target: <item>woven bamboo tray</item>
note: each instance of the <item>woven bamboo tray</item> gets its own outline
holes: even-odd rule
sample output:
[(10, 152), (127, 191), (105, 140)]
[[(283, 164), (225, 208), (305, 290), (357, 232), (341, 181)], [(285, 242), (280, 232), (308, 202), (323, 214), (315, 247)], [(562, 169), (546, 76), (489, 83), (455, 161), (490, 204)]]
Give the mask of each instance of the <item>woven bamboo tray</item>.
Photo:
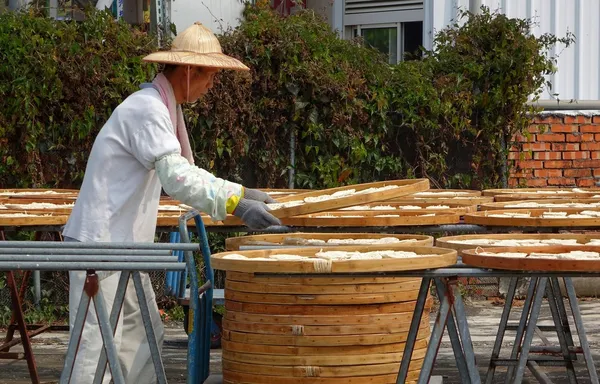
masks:
[[(79, 191), (75, 189), (43, 189), (0, 189), (0, 197), (10, 198), (25, 199), (75, 199), (77, 196)], [(18, 193), (18, 195), (12, 194), (8, 195), (4, 193), (11, 192)], [(43, 193), (45, 192), (57, 192), (55, 193)]]
[[(333, 239), (379, 239), (387, 237), (392, 237), (404, 241), (411, 241), (407, 244), (418, 246), (433, 246), (433, 237), (424, 235), (384, 234), (356, 233), (291, 233), (289, 234), (273, 234), (244, 236), (227, 238), (225, 242), (225, 247), (227, 251), (239, 250), (241, 246), (287, 246), (289, 247), (312, 246), (306, 242), (311, 239), (325, 241)], [(336, 244), (328, 244), (320, 245), (318, 246), (332, 246)]]
[(600, 194), (600, 189), (594, 188), (571, 188), (549, 187), (545, 187), (543, 188), (516, 188), (494, 189), (486, 189), (482, 191), (483, 196), (496, 196), (506, 194), (534, 194), (534, 192), (541, 192), (540, 194), (549, 195), (555, 197), (555, 198), (563, 195), (563, 194), (567, 195), (575, 193), (585, 193), (583, 194), (591, 193)]
[[(576, 240), (580, 245), (584, 245), (594, 239), (600, 240), (600, 233), (576, 234), (514, 234), (484, 234), (462, 235), (442, 237), (436, 239), (435, 243), (437, 247), (452, 249), (458, 250), (460, 256), (462, 255), (462, 251), (479, 247), (489, 248), (490, 247), (501, 247), (497, 245), (481, 245), (457, 243), (451, 241), (464, 240), (489, 239), (490, 240), (546, 240), (554, 239), (565, 240), (569, 239)], [(543, 247), (549, 247), (549, 245)]]
[[(22, 211), (4, 210), (0, 210), (0, 227), (13, 226), (21, 227), (28, 226), (35, 226), (58, 225), (65, 225), (68, 219), (68, 215), (63, 213), (57, 213), (45, 212), (39, 213), (39, 216), (13, 217), (3, 217), (4, 214), (16, 214), (23, 213)], [(38, 213), (29, 213), (32, 215), (38, 215)]]
[(225, 255), (240, 254), (249, 258), (259, 257), (263, 258), (279, 254), (288, 254), (304, 256), (314, 258), (315, 254), (321, 251), (322, 247), (311, 247), (228, 252), (218, 253), (211, 256), (211, 261), (214, 268), (227, 271), (250, 272), (281, 273), (349, 273), (394, 271), (428, 269), (456, 264), (457, 252), (449, 249), (430, 247), (418, 247), (392, 244), (391, 245), (355, 246), (342, 246), (333, 248), (330, 250), (343, 251), (358, 251), (362, 252), (373, 251), (394, 250), (418, 253), (417, 257), (397, 259), (362, 260), (349, 260), (333, 261), (327, 266), (321, 265), (317, 262), (307, 261), (287, 261), (274, 260), (264, 261), (224, 259)]
[[(223, 373), (226, 382), (239, 384), (244, 383), (395, 383), (416, 301), (420, 279), (379, 275), (338, 275), (333, 274), (299, 275), (265, 274), (227, 270), (225, 292), (225, 313), (223, 321)], [(429, 317), (432, 301), (430, 296), (426, 302), (424, 317), (419, 328), (408, 376), (411, 382), (418, 378), (430, 336)], [(298, 253), (288, 248), (287, 253)], [(246, 255), (255, 251), (239, 252)]]
[[(503, 210), (485, 211), (466, 214), (464, 217), (464, 223), (488, 226), (532, 227), (589, 227), (600, 226), (600, 217), (596, 218), (544, 218), (540, 216), (546, 212), (567, 212), (567, 214), (575, 214), (584, 211), (599, 211), (588, 209), (564, 209), (519, 209)], [(532, 217), (491, 217), (488, 215), (507, 213), (517, 213), (529, 213)]]
[[(555, 206), (559, 204), (587, 204), (591, 206), (584, 208), (587, 209), (600, 209), (600, 199), (589, 199), (585, 198), (579, 199), (563, 198), (552, 199), (539, 199), (507, 201), (497, 202), (482, 204), (479, 209), (483, 210), (514, 209), (528, 209), (547, 208), (560, 209), (566, 207)], [(545, 207), (526, 207), (524, 206), (520, 207), (514, 206), (517, 204), (530, 204), (532, 203), (543, 204)], [(597, 203), (596, 207), (592, 206)]]
[(529, 254), (532, 252), (555, 253), (569, 252), (577, 250), (582, 251), (600, 252), (600, 246), (545, 246), (541, 247), (483, 247), (462, 251), (462, 258), (464, 263), (477, 267), (494, 269), (549, 272), (553, 271), (566, 272), (600, 272), (600, 258), (595, 259), (579, 260), (537, 258), (521, 257), (491, 256), (482, 255), (479, 253), (486, 252), (500, 253), (505, 252), (520, 252)]
[[(382, 213), (382, 211), (366, 211), (360, 212), (354, 211), (333, 211), (331, 212), (323, 212), (310, 215), (285, 218), (281, 219), (282, 223), (286, 225), (300, 227), (388, 227), (411, 226), (451, 224), (455, 224), (460, 222), (460, 214), (436, 214), (425, 212), (394, 212)], [(375, 217), (384, 214), (398, 215), (398, 217)], [(363, 217), (352, 217), (361, 215)], [(424, 216), (430, 214), (434, 216)]]
[(408, 197), (390, 200), (385, 202), (388, 204), (398, 204), (411, 205), (420, 203), (427, 204), (455, 204), (469, 206), (476, 206), (482, 204), (489, 203), (494, 201), (494, 197), (484, 196), (478, 197), (470, 197), (448, 198), (420, 198)]
[(596, 196), (600, 196), (600, 194), (596, 193), (569, 193), (567, 194), (554, 195), (538, 194), (499, 194), (494, 197), (494, 201), (499, 202), (507, 202), (521, 200), (531, 200), (554, 199), (560, 198), (565, 199), (581, 199), (598, 198)]
[[(437, 213), (460, 214), (477, 211), (477, 205), (473, 204), (460, 204), (456, 203), (448, 204), (439, 204), (423, 203), (418, 200), (416, 200), (414, 204), (407, 203), (403, 204), (382, 202), (343, 208), (334, 212), (342, 211), (343, 212), (370, 211), (379, 212), (385, 209), (372, 209), (375, 207), (391, 207), (390, 209), (386, 209), (385, 211), (399, 212), (416, 212)], [(447, 208), (439, 208), (441, 205), (449, 207)], [(355, 209), (348, 209), (350, 208), (357, 208)], [(364, 209), (357, 209), (359, 208), (366, 208)]]
[(482, 192), (478, 190), (473, 190), (451, 189), (429, 189), (429, 190), (413, 194), (411, 197), (437, 198), (463, 197), (477, 197), (482, 196)]
[(308, 214), (312, 213), (338, 209), (355, 205), (360, 205), (374, 202), (385, 201), (429, 189), (429, 182), (427, 179), (409, 179), (405, 180), (394, 180), (379, 182), (360, 184), (322, 190), (276, 199), (279, 202), (288, 202), (298, 200), (303, 200), (310, 197), (318, 197), (324, 195), (330, 195), (334, 193), (353, 189), (357, 192), (371, 188), (378, 188), (394, 185), (400, 187), (393, 189), (377, 192), (360, 194), (312, 203), (305, 203), (298, 206), (276, 209), (274, 209), (270, 212), (275, 216), (281, 218)]

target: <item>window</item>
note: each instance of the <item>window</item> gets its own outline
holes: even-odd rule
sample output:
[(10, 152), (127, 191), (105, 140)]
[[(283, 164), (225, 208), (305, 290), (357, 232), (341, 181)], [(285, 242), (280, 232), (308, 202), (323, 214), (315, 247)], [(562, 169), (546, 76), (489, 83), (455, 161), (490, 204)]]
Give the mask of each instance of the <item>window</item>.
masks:
[(409, 22), (390, 24), (382, 24), (360, 25), (353, 28), (353, 37), (362, 37), (365, 43), (387, 55), (388, 55), (390, 64), (394, 64), (402, 60), (408, 60), (420, 58), (420, 48), (423, 43), (423, 24), (421, 20), (414, 22)]

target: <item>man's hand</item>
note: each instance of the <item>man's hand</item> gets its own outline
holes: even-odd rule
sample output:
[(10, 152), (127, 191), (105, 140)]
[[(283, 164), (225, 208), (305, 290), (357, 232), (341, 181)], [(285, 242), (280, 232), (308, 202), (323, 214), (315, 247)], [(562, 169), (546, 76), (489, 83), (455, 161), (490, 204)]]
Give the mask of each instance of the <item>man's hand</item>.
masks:
[(280, 220), (267, 211), (270, 210), (265, 203), (258, 201), (242, 198), (233, 213), (235, 216), (240, 218), (246, 225), (252, 229), (263, 229), (275, 225), (281, 225)]
[(257, 201), (263, 202), (267, 204), (274, 203), (277, 201), (272, 198), (266, 193), (262, 191), (256, 189), (244, 188), (245, 192), (244, 193), (244, 198), (252, 200)]

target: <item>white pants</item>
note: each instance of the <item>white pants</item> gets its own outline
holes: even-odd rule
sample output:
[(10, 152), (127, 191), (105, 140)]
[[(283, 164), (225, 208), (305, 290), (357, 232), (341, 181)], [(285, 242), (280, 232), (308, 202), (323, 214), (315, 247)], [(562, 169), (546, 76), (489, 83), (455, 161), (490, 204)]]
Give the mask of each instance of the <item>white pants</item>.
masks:
[[(114, 339), (126, 384), (156, 383), (156, 377), (138, 302), (132, 277), (130, 277), (121, 314), (118, 321)], [(91, 301), (89, 308), (75, 362), (75, 366), (71, 379), (71, 384), (92, 384), (103, 344), (93, 303)], [(159, 349), (163, 349), (164, 329), (157, 306), (154, 292), (148, 274), (142, 272), (141, 277), (148, 306)], [(86, 272), (72, 271), (70, 275), (69, 309), (70, 313), (70, 329), (72, 333), (86, 277)], [(109, 317), (121, 273), (109, 272), (98, 272), (99, 282)], [(108, 384), (111, 379), (110, 369), (107, 364), (103, 383)]]

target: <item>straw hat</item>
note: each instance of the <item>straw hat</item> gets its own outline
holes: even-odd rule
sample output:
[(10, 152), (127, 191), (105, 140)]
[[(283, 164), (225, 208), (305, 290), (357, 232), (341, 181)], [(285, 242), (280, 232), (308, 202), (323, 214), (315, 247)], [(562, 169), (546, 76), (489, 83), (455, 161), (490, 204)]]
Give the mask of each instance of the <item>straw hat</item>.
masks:
[(182, 32), (173, 40), (171, 50), (167, 51), (161, 51), (149, 54), (142, 60), (149, 62), (178, 65), (210, 67), (237, 70), (249, 70), (249, 68), (238, 60), (222, 53), (221, 45), (216, 37), (211, 30), (204, 26), (199, 22), (195, 22), (194, 24)]

